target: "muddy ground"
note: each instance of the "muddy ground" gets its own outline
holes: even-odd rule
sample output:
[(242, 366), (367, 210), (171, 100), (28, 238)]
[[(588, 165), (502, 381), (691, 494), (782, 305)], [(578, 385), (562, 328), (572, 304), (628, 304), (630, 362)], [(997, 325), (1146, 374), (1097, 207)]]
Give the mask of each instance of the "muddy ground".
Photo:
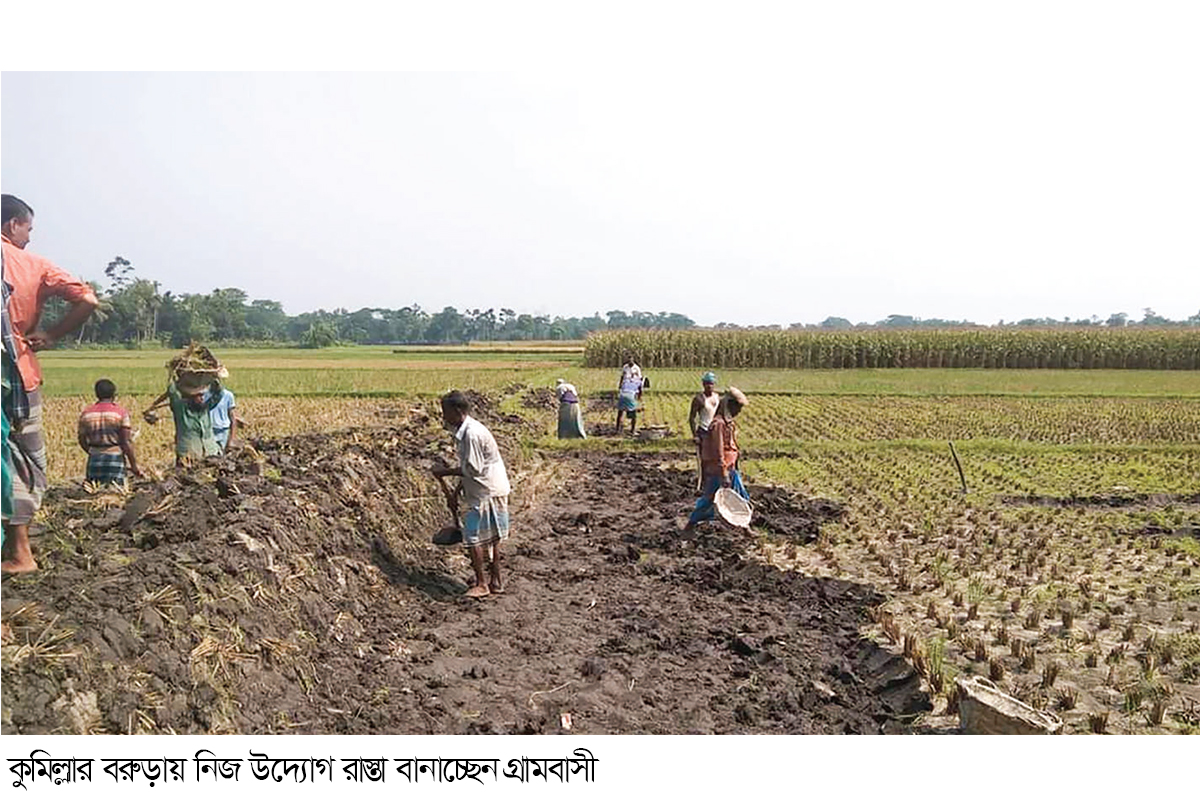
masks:
[[(753, 539), (713, 526), (686, 540), (679, 528), (694, 496), (694, 476), (658, 466), (659, 457), (613, 454), (526, 456), (500, 434), (514, 461), (514, 527), (505, 549), (508, 591), (481, 601), (461, 599), (470, 570), (461, 550), (434, 548), (428, 537), (449, 518), (427, 472), (435, 456), (451, 457), (449, 436), (419, 415), (400, 427), (273, 441), (137, 487), (133, 496), (88, 496), (81, 488), (52, 489), (48, 510), (54, 513), (34, 541), (45, 572), (3, 581), (3, 616), (15, 633), (4, 654), (2, 732), (467, 733), (561, 733), (566, 712), (573, 731), (587, 733), (869, 733), (902, 731), (930, 703), (909, 663), (859, 635), (880, 595), (867, 586), (780, 570), (753, 558)], [(761, 522), (775, 539), (807, 542), (842, 511), (835, 502), (803, 500), (781, 489), (756, 488)]]

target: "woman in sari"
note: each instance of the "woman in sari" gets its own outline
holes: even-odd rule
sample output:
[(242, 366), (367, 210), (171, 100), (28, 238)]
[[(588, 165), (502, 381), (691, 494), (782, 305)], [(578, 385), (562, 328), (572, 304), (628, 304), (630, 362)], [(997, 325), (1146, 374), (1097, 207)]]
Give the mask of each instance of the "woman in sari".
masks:
[(558, 379), (556, 389), (559, 405), (558, 425), (557, 434), (559, 439), (587, 439), (578, 393), (574, 385), (567, 383), (562, 379)]

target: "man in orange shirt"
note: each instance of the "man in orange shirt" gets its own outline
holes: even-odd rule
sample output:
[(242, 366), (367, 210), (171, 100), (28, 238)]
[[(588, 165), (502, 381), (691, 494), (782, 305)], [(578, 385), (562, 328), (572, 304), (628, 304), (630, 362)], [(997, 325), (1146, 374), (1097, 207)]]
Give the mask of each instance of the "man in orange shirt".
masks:
[[(3, 193), (0, 226), (0, 246), (3, 250), (4, 282), (11, 288), (4, 311), (11, 329), (17, 373), (9, 382), (23, 386), (23, 399), (15, 412), (9, 439), (13, 464), (13, 512), (5, 521), (4, 557), (0, 570), (11, 573), (31, 572), (37, 569), (29, 544), (28, 525), (39, 507), (46, 484), (46, 452), (42, 421), (41, 390), (42, 376), (35, 352), (52, 346), (58, 340), (82, 326), (99, 303), (89, 286), (38, 255), (25, 251), (33, 226), (33, 210), (17, 197)], [(45, 304), (51, 297), (60, 297), (72, 304), (67, 314), (53, 326), (43, 329), (38, 325)]]

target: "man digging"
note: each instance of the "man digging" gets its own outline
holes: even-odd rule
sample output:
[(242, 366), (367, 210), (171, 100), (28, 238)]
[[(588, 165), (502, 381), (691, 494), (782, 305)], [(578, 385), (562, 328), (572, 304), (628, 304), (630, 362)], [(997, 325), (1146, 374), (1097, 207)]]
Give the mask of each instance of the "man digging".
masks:
[[(459, 467), (435, 466), (432, 473), (438, 478), (456, 476), (462, 478), (458, 490), (466, 499), (467, 509), (462, 525), (463, 540), (469, 552), (475, 575), (475, 584), (464, 594), (470, 598), (480, 598), (504, 592), (501, 564), (500, 542), (508, 537), (509, 529), (508, 496), (511, 489), (505, 466), (495, 439), (487, 427), (469, 415), (470, 403), (460, 391), (452, 391), (441, 399), (442, 414), (445, 427), (454, 432), (459, 460)], [(484, 575), (485, 554), (489, 545), (491, 549), (490, 579)]]

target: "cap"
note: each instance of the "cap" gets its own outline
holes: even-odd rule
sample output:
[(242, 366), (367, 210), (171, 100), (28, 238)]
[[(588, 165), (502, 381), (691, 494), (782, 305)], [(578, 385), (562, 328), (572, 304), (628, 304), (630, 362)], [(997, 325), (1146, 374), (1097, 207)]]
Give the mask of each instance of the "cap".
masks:
[(716, 383), (717, 379), (716, 374), (710, 371), (704, 374), (701, 379), (703, 383)]

